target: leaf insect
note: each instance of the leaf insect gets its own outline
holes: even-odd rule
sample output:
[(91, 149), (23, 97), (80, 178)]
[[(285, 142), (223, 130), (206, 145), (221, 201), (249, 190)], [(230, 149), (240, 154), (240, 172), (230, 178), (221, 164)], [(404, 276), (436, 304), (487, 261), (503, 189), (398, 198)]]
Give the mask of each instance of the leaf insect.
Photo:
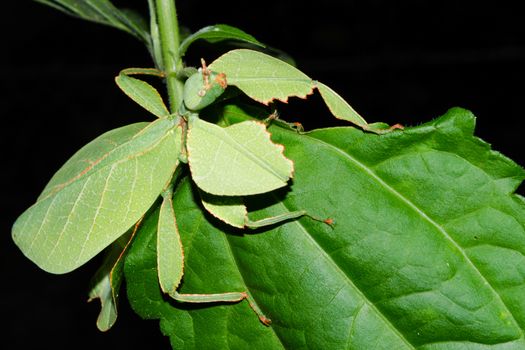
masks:
[[(242, 197), (269, 192), (286, 186), (293, 175), (294, 163), (283, 154), (284, 147), (272, 142), (263, 122), (251, 120), (224, 127), (205, 121), (199, 117), (199, 112), (217, 100), (229, 85), (236, 86), (251, 98), (266, 104), (275, 99), (284, 101), (291, 96), (307, 97), (316, 87), (335, 116), (352, 122), (366, 130), (382, 133), (386, 129), (373, 129), (338, 95), (322, 83), (314, 81), (295, 68), (270, 56), (252, 50), (233, 50), (220, 57), (208, 67), (202, 60), (202, 67), (187, 77), (183, 92), (183, 104), (180, 109), (171, 114), (158, 91), (150, 84), (133, 76), (140, 75), (165, 76), (162, 71), (149, 68), (132, 68), (124, 70), (116, 77), (116, 83), (125, 94), (158, 118), (150, 123), (136, 123), (107, 132), (80, 149), (57, 171), (34, 204), (17, 219), (12, 230), (13, 239), (26, 256), (46, 271), (59, 274), (69, 272), (79, 267), (122, 236), (139, 221), (160, 195), (162, 200), (158, 222), (157, 258), (159, 284), (164, 292), (177, 301), (196, 303), (219, 302), (236, 302), (246, 299), (263, 324), (269, 325), (270, 321), (262, 312), (248, 292), (233, 292), (214, 294), (182, 294), (177, 291), (183, 276), (184, 256), (176, 221), (176, 211), (172, 205), (173, 182), (183, 163), (188, 163), (192, 180), (198, 188), (203, 206), (209, 213), (229, 225), (239, 228), (255, 228), (276, 224), (308, 215), (303, 209), (255, 221), (251, 221)], [(96, 286), (93, 297), (102, 297), (113, 283)], [(116, 312), (106, 307), (109, 316), (101, 325), (108, 329), (115, 320)], [(109, 298), (106, 304), (115, 307)], [(334, 222), (330, 219), (324, 222), (330, 225)]]

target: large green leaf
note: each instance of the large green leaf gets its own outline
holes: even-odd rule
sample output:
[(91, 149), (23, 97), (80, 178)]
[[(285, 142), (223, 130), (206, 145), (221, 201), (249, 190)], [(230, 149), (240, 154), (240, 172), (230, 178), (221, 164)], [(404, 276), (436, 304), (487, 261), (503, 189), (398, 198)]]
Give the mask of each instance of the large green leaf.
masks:
[[(513, 192), (524, 177), (524, 170), (473, 136), (474, 117), (463, 109), (453, 109), (441, 118), (420, 126), (380, 136), (365, 133), (353, 128), (335, 128), (316, 131), (303, 135), (275, 127), (271, 129), (274, 141), (286, 145), (286, 155), (296, 162), (296, 173), (292, 187), (281, 203), (275, 194), (254, 197), (248, 205), (259, 209), (255, 215), (262, 217), (305, 208), (312, 216), (333, 218), (335, 224), (333, 228), (305, 217), (254, 235), (222, 233), (216, 219), (202, 214), (187, 181), (178, 189), (174, 200), (180, 231), (187, 255), (183, 289), (187, 292), (248, 289), (272, 323), (269, 329), (255, 322), (256, 318), (246, 305), (177, 308), (162, 301), (156, 286), (142, 274), (154, 263), (154, 251), (138, 246), (133, 261), (137, 270), (128, 267), (126, 273), (131, 301), (140, 315), (161, 319), (162, 332), (169, 334), (174, 348), (241, 348), (266, 349), (270, 348), (357, 349), (523, 349), (525, 322), (525, 215), (525, 201)], [(227, 108), (224, 115), (229, 122), (244, 120), (246, 114), (238, 108)], [(157, 313), (148, 313), (148, 304), (158, 306)], [(250, 343), (255, 333), (259, 343)]]
[[(155, 210), (146, 218), (138, 232), (126, 259), (124, 267), (128, 297), (132, 307), (144, 319), (159, 319), (162, 333), (169, 336), (173, 349), (243, 349), (253, 345), (256, 349), (270, 349), (279, 348), (279, 340), (270, 328), (262, 325), (257, 316), (245, 301), (237, 304), (211, 305), (178, 303), (164, 296), (158, 282), (156, 249), (157, 245), (157, 223), (159, 211)], [(185, 213), (182, 224), (184, 230), (180, 232), (185, 252), (185, 276), (180, 292), (217, 293), (247, 290), (238, 269), (233, 261), (227, 240), (211, 225), (204, 218), (200, 209), (191, 201), (190, 182), (186, 178), (181, 188), (177, 189), (178, 197), (182, 196), (182, 200), (174, 200), (174, 206)], [(204, 267), (208, 272), (205, 280), (199, 280), (198, 275), (193, 272), (194, 267), (199, 271)], [(206, 333), (207, 337), (201, 337), (200, 333)], [(193, 250), (193, 245), (197, 246), (199, 250)], [(196, 310), (189, 313), (187, 308)], [(180, 304), (181, 308), (173, 307)], [(178, 219), (177, 224), (182, 225)], [(225, 312), (229, 317), (224, 317)]]
[(169, 181), (177, 164), (180, 147), (180, 129), (175, 126), (173, 120), (159, 119), (136, 132), (137, 125), (117, 129), (96, 139), (77, 152), (53, 177), (36, 203), (28, 209), (18, 218), (13, 227), (13, 239), (25, 255), (46, 271), (56, 273), (68, 272), (83, 264), (128, 230), (149, 208)]
[(146, 22), (140, 15), (133, 11), (128, 9), (120, 9), (116, 7), (108, 0), (34, 0), (36, 1), (45, 4), (61, 11), (69, 15), (114, 27), (127, 32), (144, 42), (151, 51), (151, 41), (148, 26)]

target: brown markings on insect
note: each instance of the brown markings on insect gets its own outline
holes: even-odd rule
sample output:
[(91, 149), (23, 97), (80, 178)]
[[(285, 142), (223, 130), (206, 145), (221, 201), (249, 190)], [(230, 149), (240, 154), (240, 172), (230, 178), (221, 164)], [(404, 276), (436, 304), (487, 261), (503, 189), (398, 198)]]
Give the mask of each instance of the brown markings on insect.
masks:
[(260, 314), (259, 319), (264, 325), (269, 326), (270, 326), (272, 322), (271, 321), (271, 320), (263, 315), (261, 315)]
[(279, 119), (279, 112), (276, 110), (274, 110), (267, 118), (266, 120), (269, 122), (273, 120), (275, 120)]
[(334, 220), (332, 218), (328, 218), (322, 221), (324, 222), (324, 223), (332, 227), (334, 226)]
[(259, 309), (257, 305), (253, 304), (251, 299), (249, 297), (247, 292), (241, 292), (242, 298), (246, 300), (251, 308), (255, 311), (258, 316), (259, 319), (264, 325), (269, 326), (271, 325), (272, 321), (264, 315), (258, 311)]
[(219, 73), (215, 78), (215, 82), (220, 85), (222, 89), (226, 89), (227, 85), (227, 83), (226, 74), (222, 73)]
[(297, 132), (300, 133), (304, 132), (304, 128), (302, 124), (299, 122), (294, 122), (293, 124), (296, 129)]
[[(208, 69), (205, 61), (202, 57), (201, 60), (201, 64), (202, 68), (201, 68), (203, 79), (204, 84), (203, 89), (199, 92), (199, 96), (204, 96), (208, 90), (210, 90), (212, 87), (213, 82), (210, 82), (210, 77), (212, 72)], [(226, 74), (222, 73), (220, 73), (215, 77), (214, 82), (221, 86), (222, 89), (226, 89), (227, 85), (227, 83)]]
[(95, 161), (87, 160), (87, 161), (89, 165), (80, 172), (75, 176), (64, 182), (56, 185), (52, 187), (45, 197), (40, 200), (42, 200), (53, 195), (61, 190), (68, 185), (77, 180), (87, 173), (95, 166), (99, 163), (111, 153), (109, 152), (105, 154), (100, 158)]
[(112, 287), (112, 296), (115, 301), (117, 297), (116, 292), (113, 288), (114, 274), (114, 273), (119, 263), (123, 258), (127, 251), (127, 250), (131, 243), (143, 220), (145, 215), (143, 215), (135, 224), (132, 232), (128, 240), (123, 249), (120, 253), (117, 259), (114, 263), (112, 268), (111, 269), (109, 278), (110, 280), (110, 284)]
[(211, 88), (211, 86), (209, 82), (209, 77), (211, 73), (211, 72), (207, 67), (205, 60), (202, 57), (201, 60), (202, 72), (204, 84), (204, 93)]
[(181, 144), (181, 153), (187, 157), (188, 155), (188, 153), (186, 145), (187, 140), (185, 139), (187, 138), (188, 124), (187, 120), (183, 117), (179, 119), (179, 128), (180, 126), (182, 131)]
[(404, 129), (404, 126), (402, 124), (396, 123), (398, 124), (395, 124), (389, 127), (389, 130), (393, 130), (397, 129), (402, 130)]

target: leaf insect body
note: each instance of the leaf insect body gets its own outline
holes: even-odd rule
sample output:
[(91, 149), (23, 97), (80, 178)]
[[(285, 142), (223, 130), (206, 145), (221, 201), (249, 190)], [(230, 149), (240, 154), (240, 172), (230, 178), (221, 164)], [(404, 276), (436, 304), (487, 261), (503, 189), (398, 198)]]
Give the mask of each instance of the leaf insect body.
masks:
[[(176, 212), (172, 204), (174, 174), (180, 169), (181, 163), (188, 163), (192, 179), (199, 189), (204, 208), (217, 218), (232, 226), (240, 228), (269, 226), (304, 216), (317, 220), (303, 210), (285, 213), (256, 221), (250, 220), (242, 199), (245, 196), (269, 192), (287, 185), (293, 174), (293, 162), (283, 155), (283, 146), (272, 143), (264, 123), (256, 121), (245, 121), (224, 128), (200, 119), (199, 112), (217, 100), (231, 83), (253, 99), (267, 104), (275, 98), (285, 100), (290, 96), (304, 96), (317, 88), (333, 114), (360, 126), (364, 129), (374, 131), (341, 97), (323, 84), (314, 81), (295, 68), (270, 56), (250, 50), (233, 50), (219, 58), (208, 68), (204, 62), (199, 70), (186, 69), (185, 74), (189, 73), (183, 88), (183, 103), (177, 113), (170, 113), (158, 91), (147, 82), (130, 76), (142, 74), (164, 77), (165, 73), (155, 69), (134, 68), (123, 70), (116, 79), (116, 83), (126, 95), (159, 119), (144, 127), (145, 123), (129, 126), (106, 133), (77, 152), (57, 173), (59, 178), (51, 181), (65, 180), (45, 203), (38, 202), (21, 215), (13, 227), (13, 238), (25, 254), (48, 272), (64, 273), (75, 269), (124, 234), (147, 210), (161, 193), (163, 199), (158, 220), (157, 263), (159, 283), (162, 290), (177, 301), (196, 303), (219, 302), (236, 302), (246, 299), (263, 324), (267, 325), (271, 322), (262, 312), (248, 292), (235, 292), (212, 294), (181, 294), (177, 291), (183, 276), (184, 256), (176, 221)], [(71, 225), (71, 218), (76, 218), (77, 206), (82, 206), (85, 193), (96, 193), (91, 201), (98, 205), (90, 215), (91, 225), (83, 227)], [(281, 76), (267, 75), (263, 69), (237, 65), (242, 61), (256, 60), (263, 67), (278, 67)], [(97, 169), (87, 171), (80, 167), (92, 153), (100, 157), (101, 162)], [(151, 176), (157, 177), (160, 171), (163, 175), (154, 186), (142, 189), (143, 194), (134, 194), (137, 182), (147, 184)], [(128, 193), (126, 198), (115, 197), (117, 208), (105, 205), (104, 193)], [(133, 211), (133, 216), (121, 222), (119, 230), (115, 231), (111, 217), (117, 215), (127, 215)], [(276, 87), (272, 90), (244, 84), (252, 78)], [(108, 299), (106, 305), (112, 305), (111, 322), (104, 322), (104, 328), (109, 328), (116, 318), (115, 303)], [(34, 237), (44, 239), (45, 244), (37, 250), (33, 249)], [(147, 174), (137, 177), (122, 177), (124, 173)], [(61, 203), (74, 203), (72, 208), (56, 207)], [(56, 247), (67, 247), (67, 253), (60, 254)], [(318, 220), (332, 226), (333, 219)], [(152, 164), (161, 168), (152, 172)], [(144, 203), (144, 193), (149, 199)]]
[(202, 66), (198, 71), (187, 79), (184, 86), (183, 95), (184, 106), (191, 111), (199, 111), (213, 103), (226, 89), (227, 85), (226, 75), (223, 73), (216, 73), (211, 71), (207, 68), (204, 60), (201, 60)]

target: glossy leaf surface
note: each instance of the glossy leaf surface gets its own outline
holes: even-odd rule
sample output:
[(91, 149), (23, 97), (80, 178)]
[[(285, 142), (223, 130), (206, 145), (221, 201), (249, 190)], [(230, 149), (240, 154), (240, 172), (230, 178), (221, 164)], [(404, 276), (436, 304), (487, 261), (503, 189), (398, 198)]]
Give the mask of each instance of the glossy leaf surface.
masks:
[(255, 194), (267, 192), (286, 185), (293, 172), (293, 163), (282, 154), (283, 147), (272, 142), (264, 124), (253, 121), (248, 121), (224, 128), (197, 118), (190, 122), (187, 142), (188, 158), (193, 179), (202, 190), (214, 195), (238, 196)]
[[(171, 299), (167, 299), (163, 294), (158, 283), (156, 254), (158, 209), (146, 218), (132, 245), (124, 267), (128, 297), (135, 312), (145, 319), (159, 319), (162, 333), (169, 337), (173, 349), (240, 349), (251, 347), (258, 349), (280, 349), (279, 340), (269, 327), (262, 325), (254, 312), (245, 301), (235, 304), (199, 304), (179, 303)], [(179, 292), (184, 293), (217, 293), (248, 290), (237, 267), (232, 260), (229, 244), (224, 235), (206, 221), (201, 211), (192, 200), (190, 180), (186, 179), (175, 192), (174, 206), (185, 214), (181, 217), (177, 216), (182, 242), (185, 249), (185, 276)], [(205, 275), (199, 274), (203, 268), (209, 272)], [(181, 305), (180, 310), (173, 305)], [(200, 333), (207, 333), (203, 338)], [(196, 268), (197, 274), (192, 270)], [(201, 280), (199, 276), (206, 278)]]
[[(159, 299), (143, 274), (148, 263), (146, 246), (141, 246), (142, 270), (127, 267), (126, 274), (134, 307), (141, 315), (160, 319), (163, 332), (170, 335), (174, 348), (233, 348), (250, 344), (250, 348), (395, 349), (519, 349), (524, 347), (525, 312), (523, 267), (525, 263), (525, 201), (513, 192), (524, 177), (524, 170), (473, 136), (474, 118), (465, 110), (455, 109), (435, 121), (416, 127), (380, 136), (349, 128), (332, 128), (301, 135), (275, 127), (271, 128), (273, 140), (286, 146), (285, 154), (296, 162), (296, 173), (292, 187), (281, 203), (275, 193), (253, 197), (247, 207), (261, 208), (255, 214), (260, 218), (303, 209), (318, 217), (331, 217), (335, 223), (334, 229), (305, 217), (253, 235), (222, 233), (215, 219), (202, 213), (187, 181), (180, 186), (174, 199), (183, 245), (192, 247), (185, 261), (190, 272), (185, 275), (183, 287), (186, 292), (214, 289), (231, 290), (236, 287), (250, 291), (263, 312), (273, 321), (270, 329), (258, 324), (250, 309), (244, 303), (228, 306), (175, 308)], [(245, 113), (237, 108), (227, 108), (224, 115), (227, 121), (244, 121)], [(164, 311), (148, 315), (148, 306), (154, 303)], [(257, 333), (257, 344), (252, 338)]]
[(173, 121), (165, 119), (160, 119), (132, 134), (137, 128), (137, 124), (114, 130), (96, 139), (77, 152), (53, 177), (36, 203), (24, 212), (16, 221), (12, 231), (13, 239), (25, 255), (46, 271), (56, 273), (68, 272), (83, 264), (127, 231), (149, 208), (169, 181), (177, 164), (180, 147), (180, 130), (174, 126)]

